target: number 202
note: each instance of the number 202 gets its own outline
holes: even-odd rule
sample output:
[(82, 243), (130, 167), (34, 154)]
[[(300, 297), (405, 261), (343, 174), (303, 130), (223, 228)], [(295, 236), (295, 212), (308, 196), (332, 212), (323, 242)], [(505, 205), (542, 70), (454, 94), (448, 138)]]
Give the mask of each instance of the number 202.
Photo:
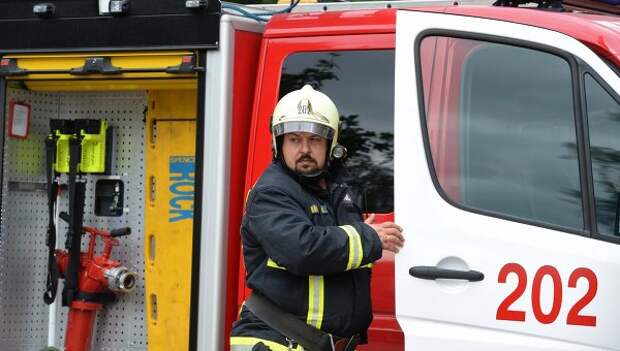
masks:
[[(540, 322), (544, 324), (549, 324), (554, 322), (557, 318), (560, 312), (562, 301), (562, 285), (560, 275), (556, 268), (550, 265), (546, 265), (539, 268), (534, 277), (532, 285), (532, 293), (531, 298), (532, 308), (535, 318)], [(581, 310), (591, 302), (595, 296), (597, 291), (598, 285), (596, 274), (590, 269), (581, 267), (574, 270), (569, 277), (568, 288), (575, 288), (578, 280), (585, 277), (589, 285), (586, 294), (580, 299), (575, 304), (570, 310), (567, 316), (567, 324), (571, 325), (596, 326), (596, 316), (580, 315)], [(527, 277), (526, 270), (520, 265), (516, 263), (508, 263), (501, 268), (498, 277), (498, 283), (506, 283), (507, 276), (511, 273), (515, 273), (518, 279), (518, 283), (514, 291), (505, 298), (499, 306), (497, 311), (496, 318), (498, 320), (525, 321), (525, 311), (511, 310), (510, 306), (525, 292), (527, 284)], [(544, 276), (548, 276), (552, 279), (554, 291), (552, 309), (547, 313), (543, 312), (541, 306), (541, 286)]]

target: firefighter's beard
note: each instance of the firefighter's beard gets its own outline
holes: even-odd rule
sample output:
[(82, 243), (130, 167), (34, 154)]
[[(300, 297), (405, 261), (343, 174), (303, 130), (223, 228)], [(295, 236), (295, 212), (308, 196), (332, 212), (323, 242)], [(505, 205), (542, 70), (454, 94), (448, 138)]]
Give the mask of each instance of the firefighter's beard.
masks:
[(304, 176), (308, 177), (312, 177), (317, 175), (321, 173), (322, 169), (320, 169), (317, 161), (308, 154), (303, 154), (305, 155), (300, 156), (296, 162), (294, 171), (298, 174)]

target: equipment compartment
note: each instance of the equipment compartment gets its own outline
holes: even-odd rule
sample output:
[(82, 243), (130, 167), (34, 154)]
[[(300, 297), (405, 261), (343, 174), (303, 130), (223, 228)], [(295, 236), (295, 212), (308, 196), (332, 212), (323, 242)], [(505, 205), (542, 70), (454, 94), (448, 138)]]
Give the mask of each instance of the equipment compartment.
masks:
[[(60, 293), (63, 283), (61, 279), (55, 308), (43, 303), (47, 268), (47, 254), (46, 237), (48, 213), (47, 203), (44, 142), (50, 130), (49, 119), (105, 119), (113, 129), (114, 138), (112, 167), (108, 175), (89, 174), (84, 176), (87, 180), (84, 214), (84, 225), (109, 229), (131, 226), (132, 235), (123, 238), (113, 253), (113, 258), (139, 274), (135, 291), (118, 296), (117, 300), (99, 311), (93, 335), (95, 350), (147, 350), (147, 342), (145, 314), (143, 236), (144, 222), (144, 162), (145, 120), (148, 99), (146, 91), (112, 92), (36, 92), (7, 86), (5, 107), (12, 101), (27, 103), (32, 108), (29, 134), (25, 139), (11, 138), (4, 134), (0, 239), (0, 336), (3, 351), (41, 350), (48, 342), (48, 335), (54, 337), (57, 348), (63, 346), (68, 308), (60, 306)], [(95, 216), (95, 184), (101, 179), (118, 179), (124, 183), (123, 213), (117, 217)], [(57, 223), (57, 247), (64, 248), (67, 225), (60, 219)], [(58, 206), (61, 211), (67, 211), (67, 192), (63, 191), (59, 197)], [(48, 324), (50, 313), (56, 316), (56, 323)], [(59, 179), (66, 185), (67, 177), (64, 173)], [(82, 251), (86, 251), (86, 238), (82, 244)]]

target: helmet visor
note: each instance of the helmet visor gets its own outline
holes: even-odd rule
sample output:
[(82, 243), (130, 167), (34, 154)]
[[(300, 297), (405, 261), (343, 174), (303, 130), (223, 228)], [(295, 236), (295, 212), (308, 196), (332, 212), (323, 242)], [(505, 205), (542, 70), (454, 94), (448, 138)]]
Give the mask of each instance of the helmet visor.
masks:
[(318, 135), (326, 139), (333, 139), (335, 132), (331, 127), (324, 125), (312, 122), (302, 121), (291, 121), (278, 124), (273, 127), (273, 132), (276, 137), (287, 133), (298, 132), (306, 132)]

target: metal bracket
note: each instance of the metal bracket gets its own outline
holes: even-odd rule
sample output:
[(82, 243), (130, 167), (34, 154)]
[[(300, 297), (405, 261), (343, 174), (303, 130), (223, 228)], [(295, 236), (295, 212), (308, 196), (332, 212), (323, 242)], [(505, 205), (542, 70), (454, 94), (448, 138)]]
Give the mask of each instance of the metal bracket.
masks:
[(8, 191), (27, 192), (47, 192), (47, 184), (38, 182), (18, 181), (8, 181)]
[(117, 67), (111, 65), (111, 61), (110, 57), (90, 57), (85, 59), (84, 66), (78, 68), (74, 68), (69, 71), (70, 74), (75, 75), (98, 74), (110, 75), (115, 74), (121, 74), (121, 69)]
[(35, 4), (33, 7), (33, 13), (40, 17), (41, 18), (49, 18), (53, 17), (55, 13), (56, 7), (53, 3), (41, 3), (39, 4)]
[(208, 0), (186, 0), (185, 5), (185, 7), (189, 9), (194, 11), (202, 9), (206, 9), (208, 6)]
[(165, 69), (165, 73), (176, 74), (190, 74), (203, 69), (195, 65), (196, 59), (195, 55), (188, 55), (182, 57), (182, 61), (180, 65), (174, 66), (170, 66)]
[(2, 58), (0, 61), (0, 76), (20, 76), (27, 75), (28, 71), (24, 69), (20, 69), (17, 65), (16, 59)]

